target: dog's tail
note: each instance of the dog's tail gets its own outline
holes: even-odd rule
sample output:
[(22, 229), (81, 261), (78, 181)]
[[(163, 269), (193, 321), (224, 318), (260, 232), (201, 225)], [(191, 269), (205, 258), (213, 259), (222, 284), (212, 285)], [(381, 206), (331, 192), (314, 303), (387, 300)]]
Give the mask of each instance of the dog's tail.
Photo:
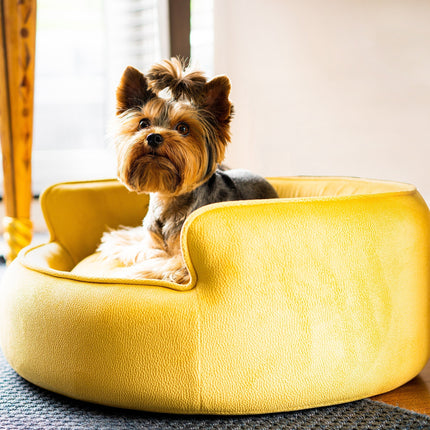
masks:
[(152, 66), (146, 76), (152, 89), (157, 93), (167, 88), (169, 89), (174, 99), (186, 98), (193, 102), (198, 102), (200, 99), (207, 80), (203, 72), (199, 71), (191, 71), (186, 68), (184, 61), (178, 58), (173, 58), (170, 60), (165, 60)]

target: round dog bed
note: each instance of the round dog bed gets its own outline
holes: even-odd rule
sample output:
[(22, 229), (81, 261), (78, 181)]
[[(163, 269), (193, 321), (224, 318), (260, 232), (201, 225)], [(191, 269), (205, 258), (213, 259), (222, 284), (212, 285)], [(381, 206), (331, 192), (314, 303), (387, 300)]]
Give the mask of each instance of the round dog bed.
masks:
[(430, 259), (429, 210), (416, 189), (408, 184), (349, 178), (316, 178), (302, 177), (270, 179), (281, 199), (222, 203), (200, 208), (189, 217), (182, 231), (182, 250), (192, 279), (187, 286), (162, 281), (110, 279), (108, 275), (80, 276), (69, 272), (78, 262), (93, 253), (105, 228), (139, 224), (147, 210), (147, 196), (130, 193), (116, 181), (59, 184), (48, 189), (42, 197), (42, 205), (51, 236), (49, 244), (23, 250), (7, 270), (1, 287), (0, 332), (2, 349), (11, 366), (24, 378), (42, 387), (73, 398), (112, 406), (161, 412), (211, 414), (248, 414), (295, 410), (352, 401), (391, 390), (415, 377), (425, 365), (430, 352)]

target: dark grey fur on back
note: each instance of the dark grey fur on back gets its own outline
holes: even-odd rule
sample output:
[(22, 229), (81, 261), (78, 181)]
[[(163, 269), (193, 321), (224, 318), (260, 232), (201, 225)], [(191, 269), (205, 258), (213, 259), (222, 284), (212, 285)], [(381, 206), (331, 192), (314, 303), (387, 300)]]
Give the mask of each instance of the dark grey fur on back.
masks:
[(246, 170), (239, 169), (231, 170), (225, 170), (217, 169), (213, 175), (203, 184), (189, 193), (172, 198), (170, 198), (166, 207), (166, 202), (161, 202), (156, 195), (152, 196), (148, 213), (144, 221), (144, 225), (150, 230), (155, 233), (160, 234), (164, 237), (168, 237), (179, 233), (186, 218), (193, 211), (203, 206), (214, 203), (229, 201), (259, 199), (269, 199), (278, 197), (277, 193), (270, 183), (263, 178)]
[(274, 198), (278, 197), (276, 192), (269, 182), (257, 175), (246, 170), (238, 169), (224, 171), (218, 168), (208, 181), (193, 191), (194, 201), (192, 205), (193, 210), (208, 204), (225, 201), (246, 200), (255, 199)]

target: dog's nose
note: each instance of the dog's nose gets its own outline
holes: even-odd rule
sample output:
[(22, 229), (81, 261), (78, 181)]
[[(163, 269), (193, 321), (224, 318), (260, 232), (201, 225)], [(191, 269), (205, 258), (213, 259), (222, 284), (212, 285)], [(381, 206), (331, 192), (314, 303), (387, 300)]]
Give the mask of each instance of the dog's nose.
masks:
[(157, 133), (152, 133), (147, 136), (147, 142), (150, 147), (155, 149), (156, 148), (157, 148), (162, 144), (164, 140), (162, 135)]

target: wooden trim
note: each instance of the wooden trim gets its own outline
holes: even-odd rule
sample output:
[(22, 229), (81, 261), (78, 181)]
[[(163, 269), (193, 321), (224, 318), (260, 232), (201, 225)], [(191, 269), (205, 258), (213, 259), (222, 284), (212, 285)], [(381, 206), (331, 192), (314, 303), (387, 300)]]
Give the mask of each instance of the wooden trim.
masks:
[(172, 57), (179, 56), (185, 59), (189, 59), (191, 54), (190, 41), (190, 37), (191, 25), (190, 21), (191, 17), (190, 8), (190, 0), (169, 0), (169, 16), (170, 38), (170, 54)]

